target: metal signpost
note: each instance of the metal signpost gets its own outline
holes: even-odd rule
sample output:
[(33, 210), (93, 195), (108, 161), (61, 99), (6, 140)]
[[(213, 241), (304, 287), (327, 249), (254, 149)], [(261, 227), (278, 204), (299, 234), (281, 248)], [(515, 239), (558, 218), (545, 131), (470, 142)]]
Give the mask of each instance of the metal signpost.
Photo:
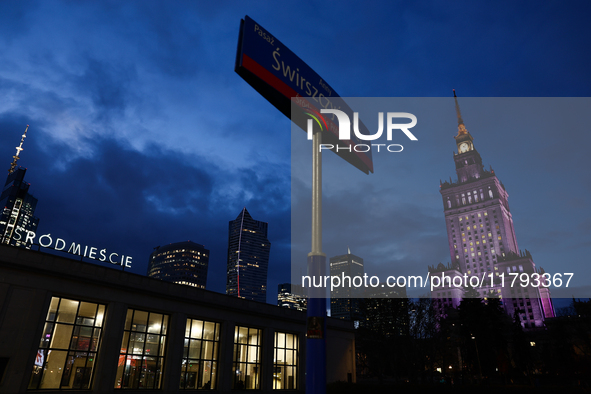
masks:
[[(339, 109), (346, 112), (352, 112), (330, 85), (275, 37), (246, 15), (241, 23), (235, 69), (238, 74), (273, 105), (300, 127), (312, 134), (313, 157), (312, 206), (312, 247), (307, 259), (309, 276), (324, 277), (326, 272), (326, 256), (322, 251), (322, 166), (320, 144), (324, 142), (348, 149), (335, 150), (337, 154), (365, 173), (374, 172), (371, 151), (358, 152), (351, 148), (360, 143), (356, 136), (352, 135), (350, 140), (342, 141), (338, 139), (338, 124), (330, 120), (322, 119), (326, 127), (315, 127), (308, 111), (318, 114), (320, 108), (331, 109)], [(321, 394), (326, 393), (326, 289), (311, 287), (308, 294), (306, 354), (306, 393)], [(370, 134), (364, 129), (363, 134)]]

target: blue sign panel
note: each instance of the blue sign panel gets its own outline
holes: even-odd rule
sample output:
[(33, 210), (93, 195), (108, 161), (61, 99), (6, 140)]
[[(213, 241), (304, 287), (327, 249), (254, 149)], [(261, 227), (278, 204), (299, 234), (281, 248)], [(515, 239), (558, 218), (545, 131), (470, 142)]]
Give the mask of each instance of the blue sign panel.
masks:
[[(239, 75), (285, 115), (303, 129), (307, 130), (307, 121), (311, 117), (305, 113), (320, 114), (321, 109), (335, 109), (343, 111), (353, 120), (353, 112), (329, 84), (274, 36), (246, 15), (241, 25), (235, 69)], [(342, 141), (338, 139), (338, 123), (334, 115), (324, 116), (326, 128), (322, 128), (322, 142), (340, 147), (334, 152), (365, 173), (373, 172), (372, 151), (356, 152), (354, 147), (362, 142), (355, 135), (351, 135), (351, 140)], [(293, 104), (303, 110), (291, 112)], [(362, 124), (360, 124), (361, 132), (369, 135)]]

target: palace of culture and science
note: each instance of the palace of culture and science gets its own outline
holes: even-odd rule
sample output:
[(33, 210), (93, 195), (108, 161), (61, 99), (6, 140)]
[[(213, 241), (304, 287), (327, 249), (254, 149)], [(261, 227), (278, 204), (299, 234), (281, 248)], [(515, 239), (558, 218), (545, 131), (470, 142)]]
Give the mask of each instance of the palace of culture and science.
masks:
[[(448, 265), (429, 266), (430, 276), (461, 277), (469, 277), (477, 276), (483, 283), (475, 288), (485, 301), (491, 297), (499, 297), (505, 310), (510, 316), (518, 316), (524, 328), (542, 327), (546, 318), (554, 317), (554, 311), (548, 287), (530, 285), (523, 288), (519, 279), (511, 286), (514, 276), (510, 273), (527, 274), (530, 278), (537, 273), (542, 278), (544, 270), (536, 267), (529, 251), (519, 251), (511, 213), (509, 208), (507, 191), (492, 169), (488, 171), (483, 168), (482, 159), (475, 147), (472, 135), (465, 127), (454, 90), (458, 120), (458, 133), (455, 137), (458, 153), (453, 153), (458, 182), (444, 182), (440, 184), (440, 191), (442, 195), (451, 261)], [(447, 307), (457, 308), (464, 294), (465, 288), (454, 286), (446, 281), (444, 286), (434, 289), (432, 295), (436, 309), (442, 315)]]

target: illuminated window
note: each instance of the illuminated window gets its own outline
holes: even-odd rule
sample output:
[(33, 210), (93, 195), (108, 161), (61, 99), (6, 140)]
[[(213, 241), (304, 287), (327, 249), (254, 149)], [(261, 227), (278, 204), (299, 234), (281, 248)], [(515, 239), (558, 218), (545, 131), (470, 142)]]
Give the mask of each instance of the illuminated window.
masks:
[(90, 389), (93, 375), (96, 358), (99, 347), (105, 309), (105, 305), (74, 300), (64, 298), (52, 297), (44, 328), (29, 384), (28, 389)]
[(258, 329), (235, 326), (235, 333), (233, 359), (232, 380), (232, 389), (260, 389), (261, 352), (262, 334), (262, 330)]
[(169, 316), (161, 314), (138, 310), (128, 309), (116, 376), (115, 388), (134, 389), (161, 389), (164, 350)]
[(298, 336), (294, 334), (276, 332), (275, 335), (275, 352), (274, 359), (273, 382), (273, 389), (289, 389), (293, 390), (297, 389), (298, 340)]
[(220, 324), (216, 323), (193, 319), (187, 319), (184, 344), (183, 358), (181, 368), (181, 372), (180, 389), (216, 389), (217, 366), (219, 347)]

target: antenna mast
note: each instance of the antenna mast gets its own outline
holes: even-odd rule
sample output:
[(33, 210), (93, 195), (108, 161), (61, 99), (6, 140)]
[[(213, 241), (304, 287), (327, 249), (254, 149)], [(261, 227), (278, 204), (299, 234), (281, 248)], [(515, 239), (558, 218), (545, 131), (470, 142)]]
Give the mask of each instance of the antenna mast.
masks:
[(13, 157), (13, 161), (9, 170), (8, 171), (9, 174), (13, 173), (16, 167), (17, 163), (17, 162), (20, 158), (19, 156), (21, 151), (23, 150), (22, 146), (28, 130), (29, 126), (28, 124), (21, 139), (20, 143), (18, 147), (16, 147), (16, 153)]

